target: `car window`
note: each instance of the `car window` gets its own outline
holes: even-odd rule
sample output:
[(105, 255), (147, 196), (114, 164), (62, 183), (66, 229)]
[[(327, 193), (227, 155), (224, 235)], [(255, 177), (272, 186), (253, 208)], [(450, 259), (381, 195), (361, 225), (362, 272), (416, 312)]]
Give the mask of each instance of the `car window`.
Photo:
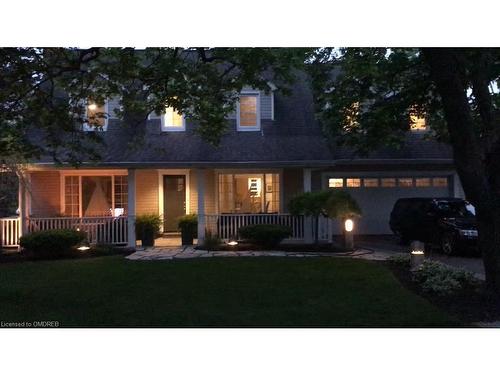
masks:
[(448, 201), (437, 201), (435, 204), (436, 211), (439, 216), (448, 217), (473, 217), (474, 215), (467, 207), (466, 202), (462, 201), (454, 201), (456, 202)]

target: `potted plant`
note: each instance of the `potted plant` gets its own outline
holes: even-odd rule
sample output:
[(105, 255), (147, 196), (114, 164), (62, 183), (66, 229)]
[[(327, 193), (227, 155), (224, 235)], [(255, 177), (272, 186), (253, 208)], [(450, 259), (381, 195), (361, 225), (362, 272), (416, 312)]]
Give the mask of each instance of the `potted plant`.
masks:
[(197, 215), (193, 214), (185, 215), (179, 218), (178, 223), (178, 228), (180, 229), (181, 233), (182, 245), (193, 245), (193, 240), (197, 234), (197, 226), (198, 224)]
[(137, 216), (136, 221), (136, 235), (137, 239), (141, 240), (142, 246), (154, 246), (154, 240), (158, 235), (160, 230), (161, 222), (161, 216), (154, 214), (146, 214)]

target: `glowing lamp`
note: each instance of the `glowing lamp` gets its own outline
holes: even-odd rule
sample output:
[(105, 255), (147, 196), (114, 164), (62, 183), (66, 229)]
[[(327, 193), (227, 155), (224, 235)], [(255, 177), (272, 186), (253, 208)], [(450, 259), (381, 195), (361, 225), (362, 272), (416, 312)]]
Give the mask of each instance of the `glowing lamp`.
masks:
[(423, 263), (425, 259), (425, 245), (423, 242), (419, 241), (412, 241), (410, 245), (410, 259), (411, 269), (413, 270), (420, 266)]
[(90, 249), (90, 247), (88, 246), (83, 245), (83, 246), (78, 247), (77, 249), (80, 251), (86, 251)]
[(229, 246), (234, 246), (238, 245), (238, 242), (234, 240), (230, 241), (227, 243)]
[(347, 232), (352, 232), (354, 227), (354, 223), (353, 220), (349, 219), (346, 219), (344, 223), (346, 233)]
[(90, 104), (89, 103), (88, 108), (89, 110), (94, 111), (97, 109), (97, 105), (94, 103)]

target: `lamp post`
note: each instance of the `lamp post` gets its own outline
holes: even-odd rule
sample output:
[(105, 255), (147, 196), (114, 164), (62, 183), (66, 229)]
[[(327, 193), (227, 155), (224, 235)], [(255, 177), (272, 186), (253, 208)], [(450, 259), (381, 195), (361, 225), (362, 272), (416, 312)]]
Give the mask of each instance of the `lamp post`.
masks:
[(344, 248), (347, 250), (354, 250), (353, 231), (354, 227), (354, 223), (352, 219), (346, 219), (344, 222)]
[(422, 264), (425, 258), (425, 245), (423, 242), (417, 241), (412, 241), (410, 245), (410, 259), (411, 269), (413, 270), (415, 269)]

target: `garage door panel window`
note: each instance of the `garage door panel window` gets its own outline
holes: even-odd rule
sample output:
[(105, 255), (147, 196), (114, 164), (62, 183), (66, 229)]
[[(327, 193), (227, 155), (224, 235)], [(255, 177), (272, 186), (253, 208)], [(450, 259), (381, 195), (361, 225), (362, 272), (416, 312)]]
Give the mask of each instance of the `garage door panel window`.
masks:
[(417, 178), (416, 177), (415, 182), (416, 187), (431, 187), (431, 179), (429, 178)]
[(366, 178), (364, 179), (363, 180), (363, 186), (366, 187), (379, 187), (379, 180), (376, 178)]
[(396, 179), (394, 178), (382, 178), (381, 181), (381, 186), (384, 187), (396, 187)]
[(432, 185), (435, 187), (447, 187), (448, 185), (448, 179), (445, 177), (437, 177), (432, 179)]
[(399, 178), (398, 181), (398, 186), (401, 187), (413, 187), (413, 179), (411, 178)]
[(343, 178), (329, 178), (328, 183), (329, 188), (340, 188), (344, 187), (344, 182)]
[(357, 188), (361, 186), (361, 179), (359, 178), (347, 178), (346, 181), (346, 186), (350, 188)]

